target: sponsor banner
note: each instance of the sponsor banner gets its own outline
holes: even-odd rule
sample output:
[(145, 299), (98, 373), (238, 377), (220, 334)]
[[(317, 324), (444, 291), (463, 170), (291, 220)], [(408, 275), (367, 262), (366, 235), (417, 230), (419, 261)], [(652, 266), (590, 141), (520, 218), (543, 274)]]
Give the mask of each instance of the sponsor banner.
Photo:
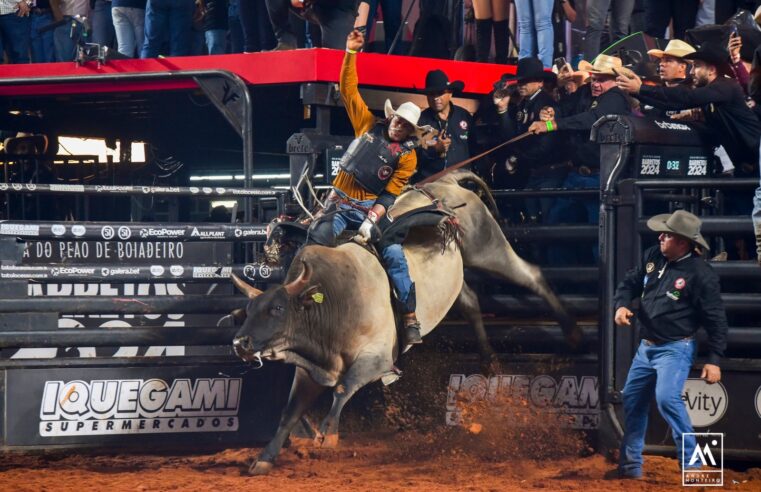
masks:
[(145, 242), (83, 241), (52, 240), (50, 241), (27, 241), (22, 259), (24, 264), (35, 263), (52, 263), (65, 262), (88, 263), (112, 263), (117, 261), (140, 262), (154, 261), (171, 262), (186, 260), (204, 262), (209, 260), (209, 254), (214, 253), (206, 248), (202, 244), (165, 241)]
[(68, 223), (25, 223), (13, 221), (5, 221), (0, 224), (0, 235), (23, 237), (35, 237), (58, 240), (67, 239), (118, 241), (164, 241), (168, 240), (183, 241), (229, 241), (234, 240), (265, 241), (267, 234), (267, 224), (250, 225), (216, 224), (186, 224), (104, 223), (100, 222)]
[[(79, 297), (94, 297), (175, 296), (208, 294), (209, 283), (186, 283), (185, 279), (192, 280), (192, 264), (230, 264), (232, 257), (232, 244), (215, 242), (145, 241), (78, 241), (64, 240), (27, 240), (21, 265), (0, 270), (0, 279), (38, 279), (46, 282), (28, 282), (29, 297)], [(0, 357), (19, 359), (168, 356), (203, 355), (218, 355), (229, 352), (229, 348), (201, 346), (116, 346), (110, 347), (86, 347), (14, 348), (0, 349)], [(78, 328), (97, 329), (124, 328), (141, 326), (152, 327), (183, 327), (216, 326), (222, 314), (192, 314), (172, 313), (138, 314), (103, 313), (83, 315), (60, 315), (57, 322), (60, 329)], [(226, 279), (215, 286), (215, 294), (234, 294), (234, 286)], [(165, 269), (161, 277), (152, 275), (151, 269), (154, 265)], [(61, 268), (78, 268), (76, 274), (63, 273)], [(102, 225), (88, 229), (100, 237)], [(51, 268), (57, 268), (57, 275), (52, 277)], [(120, 228), (112, 225), (118, 238)]]
[(449, 379), (446, 408), (446, 424), (451, 425), (460, 425), (463, 417), (458, 401), (466, 404), (481, 401), (486, 401), (496, 405), (501, 401), (519, 402), (516, 408), (510, 411), (520, 411), (521, 406), (528, 410), (528, 406), (550, 413), (560, 414), (567, 418), (561, 419), (565, 426), (575, 429), (595, 429), (599, 427), (600, 412), (597, 376), (549, 375), (497, 375), (488, 378), (480, 374), (467, 375), (461, 374), (452, 374)]
[(233, 234), (235, 238), (256, 238), (262, 240), (266, 239), (267, 233), (266, 227), (261, 226), (257, 227), (235, 227)]
[(11, 369), (7, 371), (5, 389), (5, 424), (4, 445), (11, 446), (99, 445), (128, 445), (132, 443), (160, 444), (237, 442), (270, 439), (274, 433), (287, 393), (279, 390), (288, 384), (290, 372), (280, 365), (269, 365), (259, 371), (249, 371), (244, 365), (233, 363), (218, 365), (182, 365), (139, 367), (62, 367)]
[(708, 427), (713, 425), (723, 418), (729, 405), (729, 400), (727, 391), (724, 385), (720, 382), (713, 384), (709, 384), (702, 379), (692, 378), (686, 380), (681, 397), (684, 402), (691, 420), (693, 427)]
[(165, 195), (180, 195), (191, 196), (203, 191), (204, 194), (222, 196), (275, 196), (286, 193), (285, 191), (266, 188), (247, 189), (243, 188), (225, 188), (221, 187), (213, 188), (207, 187), (200, 189), (196, 187), (156, 186), (88, 185), (74, 184), (61, 184), (7, 183), (1, 182), (0, 191), (51, 193), (83, 193), (129, 195), (148, 195), (152, 194)]
[(196, 227), (194, 227), (190, 233), (190, 238), (196, 238), (202, 240), (212, 239), (213, 240), (220, 240), (225, 239), (225, 231), (221, 230), (200, 230)]
[(19, 236), (39, 236), (40, 226), (36, 224), (10, 223), (2, 222), (4, 223), (0, 223), (0, 235)]
[(197, 266), (192, 268), (192, 278), (230, 278), (232, 271), (232, 267), (202, 266)]

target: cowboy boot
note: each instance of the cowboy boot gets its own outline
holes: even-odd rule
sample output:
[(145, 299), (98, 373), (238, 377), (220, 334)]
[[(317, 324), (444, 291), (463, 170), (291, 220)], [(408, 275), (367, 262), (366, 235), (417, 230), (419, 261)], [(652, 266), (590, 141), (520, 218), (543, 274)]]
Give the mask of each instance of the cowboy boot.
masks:
[(403, 320), (405, 331), (405, 342), (403, 346), (408, 347), (414, 344), (418, 344), (422, 343), (422, 339), (420, 331), (420, 324), (416, 317), (416, 290), (415, 283), (412, 283), (410, 290), (404, 303), (404, 311)]
[(410, 313), (407, 313), (403, 316), (405, 328), (405, 345), (422, 344), (422, 337), (420, 332), (421, 326), (414, 312)]
[(501, 64), (507, 64), (508, 58), (509, 37), (508, 35), (509, 29), (508, 20), (501, 21), (497, 21), (493, 22), (493, 26), (495, 50), (495, 56), (494, 63)]
[(492, 34), (492, 26), (493, 22), (492, 19), (476, 19), (476, 61), (481, 62), (488, 62), (490, 53)]

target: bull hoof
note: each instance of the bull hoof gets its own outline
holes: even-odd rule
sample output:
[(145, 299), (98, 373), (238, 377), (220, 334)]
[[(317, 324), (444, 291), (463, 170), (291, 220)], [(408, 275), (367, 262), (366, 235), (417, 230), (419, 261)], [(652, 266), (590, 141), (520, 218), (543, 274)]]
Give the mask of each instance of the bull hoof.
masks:
[(323, 447), (323, 444), (325, 440), (325, 435), (318, 431), (315, 436), (313, 440), (313, 446), (317, 448), (319, 448)]
[(270, 473), (274, 467), (274, 464), (270, 462), (258, 460), (253, 463), (249, 468), (248, 473), (253, 476), (259, 476), (266, 475)]
[(339, 443), (339, 434), (338, 433), (334, 434), (325, 435), (322, 445), (323, 448), (328, 448), (333, 449), (337, 447)]
[(289, 439), (291, 448), (296, 448), (296, 449), (305, 447), (309, 447), (313, 443), (313, 439), (304, 437), (295, 437), (291, 436)]

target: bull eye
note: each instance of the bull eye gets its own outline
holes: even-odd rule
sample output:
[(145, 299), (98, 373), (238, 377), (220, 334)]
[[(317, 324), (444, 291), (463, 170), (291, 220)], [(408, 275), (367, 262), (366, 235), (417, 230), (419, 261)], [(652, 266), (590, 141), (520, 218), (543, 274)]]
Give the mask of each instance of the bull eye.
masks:
[(285, 309), (282, 305), (273, 305), (270, 310), (270, 314), (275, 315), (279, 315), (283, 313)]

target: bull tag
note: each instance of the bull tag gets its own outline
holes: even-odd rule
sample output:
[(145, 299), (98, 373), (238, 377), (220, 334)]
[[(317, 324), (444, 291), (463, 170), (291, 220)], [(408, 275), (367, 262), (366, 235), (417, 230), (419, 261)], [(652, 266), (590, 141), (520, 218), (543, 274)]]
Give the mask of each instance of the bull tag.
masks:
[(320, 292), (316, 292), (312, 294), (311, 297), (315, 302), (319, 304), (323, 303), (324, 299), (324, 294)]

